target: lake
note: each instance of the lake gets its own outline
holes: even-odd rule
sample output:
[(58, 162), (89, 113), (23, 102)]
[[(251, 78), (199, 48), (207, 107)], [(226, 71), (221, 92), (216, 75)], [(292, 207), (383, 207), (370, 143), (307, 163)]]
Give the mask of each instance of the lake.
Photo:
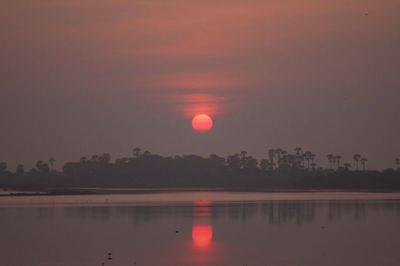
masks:
[(129, 195), (44, 196), (0, 197), (0, 266), (53, 266), (62, 265), (75, 266), (104, 265), (133, 266), (196, 266), (203, 265), (234, 266), (339, 265), (359, 266), (374, 265), (400, 265), (400, 195), (395, 193), (265, 193), (182, 192), (178, 193), (153, 193)]

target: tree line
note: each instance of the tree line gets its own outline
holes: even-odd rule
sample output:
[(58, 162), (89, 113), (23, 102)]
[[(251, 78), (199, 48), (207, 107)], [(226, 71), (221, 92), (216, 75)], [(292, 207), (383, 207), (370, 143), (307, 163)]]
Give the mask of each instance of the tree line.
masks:
[(298, 147), (291, 152), (281, 149), (268, 149), (266, 159), (258, 160), (244, 151), (230, 155), (225, 158), (215, 154), (205, 157), (196, 155), (170, 156), (163, 156), (144, 151), (139, 148), (134, 148), (130, 157), (117, 158), (112, 162), (110, 154), (94, 155), (89, 158), (83, 156), (79, 161), (65, 163), (61, 171), (54, 170), (54, 165), (56, 161), (54, 157), (50, 157), (48, 161), (39, 160), (34, 167), (27, 171), (21, 163), (12, 171), (8, 170), (5, 162), (0, 163), (0, 187), (55, 188), (84, 187), (128, 187), (132, 188), (185, 187), (251, 189), (375, 189), (396, 190), (400, 189), (400, 159), (396, 157), (395, 162), (396, 167), (380, 171), (374, 170), (367, 170), (367, 158), (357, 153), (352, 157), (352, 162), (344, 161), (342, 155), (326, 154), (327, 167), (318, 166), (316, 162), (316, 154)]

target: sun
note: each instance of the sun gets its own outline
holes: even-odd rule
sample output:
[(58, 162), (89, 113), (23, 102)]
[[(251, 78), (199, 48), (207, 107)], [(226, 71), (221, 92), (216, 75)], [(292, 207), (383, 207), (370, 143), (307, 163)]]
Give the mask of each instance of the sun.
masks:
[(203, 114), (199, 114), (195, 116), (194, 116), (192, 120), (192, 128), (197, 131), (200, 132), (206, 132), (212, 129), (213, 125), (213, 121), (211, 117), (209, 115)]

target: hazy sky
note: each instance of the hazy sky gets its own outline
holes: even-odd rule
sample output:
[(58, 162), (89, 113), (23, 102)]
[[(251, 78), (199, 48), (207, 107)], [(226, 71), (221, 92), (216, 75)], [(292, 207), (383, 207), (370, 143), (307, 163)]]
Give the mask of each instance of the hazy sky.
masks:
[[(79, 0), (1, 0), (0, 7), (0, 161), (7, 161), (13, 168), (18, 161), (30, 166), (38, 159), (46, 160), (53, 155), (59, 168), (67, 160), (74, 160), (97, 153), (109, 152), (114, 157), (130, 155), (133, 147), (138, 146), (163, 155), (186, 154), (230, 154), (244, 149), (259, 158), (265, 156), (268, 148), (280, 147), (292, 151), (297, 145), (317, 153), (320, 163), (326, 166), (326, 153), (342, 154), (344, 161), (350, 161), (354, 153), (361, 153), (369, 159), (368, 166), (374, 168), (393, 167), (395, 158), (400, 156), (400, 1), (396, 0), (331, 0), (322, 1), (300, 0), (281, 1), (273, 0)], [(191, 128), (191, 116), (197, 113), (207, 113), (213, 117), (215, 126), (210, 133), (196, 133)]]

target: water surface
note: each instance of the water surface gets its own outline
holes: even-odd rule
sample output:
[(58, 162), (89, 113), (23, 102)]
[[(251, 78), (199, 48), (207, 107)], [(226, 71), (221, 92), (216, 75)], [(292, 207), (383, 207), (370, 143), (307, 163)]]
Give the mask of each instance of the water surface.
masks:
[(400, 246), (400, 201), (395, 199), (390, 200), (366, 199), (346, 199), (342, 193), (339, 199), (321, 199), (319, 194), (315, 199), (243, 200), (245, 201), (227, 199), (227, 194), (216, 201), (217, 195), (201, 194), (194, 193), (199, 199), (188, 201), (176, 201), (156, 203), (132, 202), (93, 205), (82, 203), (74, 205), (66, 204), (3, 206), (0, 210), (0, 251), (1, 265), (12, 266), (16, 265), (45, 266), (70, 265), (79, 266), (94, 265), (193, 266), (208, 265), (217, 266), (240, 266), (333, 265), (366, 266), (371, 265), (399, 265), (400, 257), (398, 250)]

